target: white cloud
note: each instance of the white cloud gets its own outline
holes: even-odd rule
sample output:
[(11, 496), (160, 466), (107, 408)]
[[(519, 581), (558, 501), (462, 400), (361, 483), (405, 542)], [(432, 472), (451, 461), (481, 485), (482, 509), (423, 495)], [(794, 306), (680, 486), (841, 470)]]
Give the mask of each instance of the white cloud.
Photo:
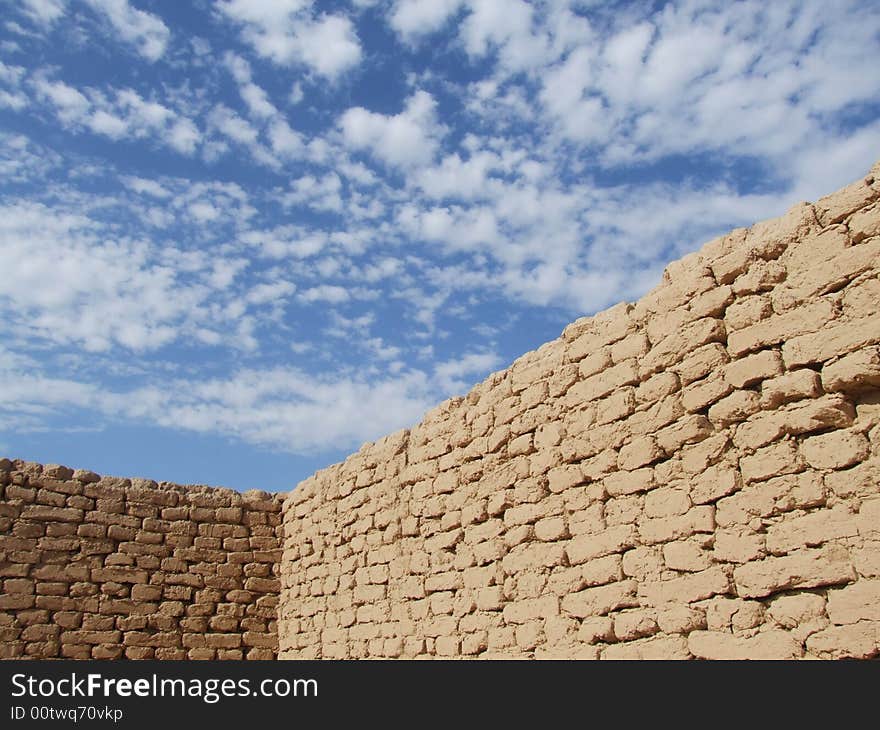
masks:
[(212, 203), (205, 201), (197, 201), (192, 203), (188, 207), (188, 212), (191, 217), (199, 223), (207, 223), (217, 220), (220, 216), (220, 212)]
[(407, 234), (416, 240), (440, 243), (443, 247), (436, 253), (445, 254), (475, 249), (488, 252), (495, 250), (500, 254), (510, 254), (513, 248), (508, 245), (499, 229), (499, 222), (494, 211), (490, 208), (484, 207), (445, 206), (421, 207), (411, 204), (403, 206), (399, 209), (397, 222)]
[(279, 113), (275, 106), (271, 103), (265, 90), (253, 83), (251, 68), (246, 60), (233, 53), (227, 53), (224, 57), (224, 61), (239, 86), (239, 93), (247, 106), (251, 115), (259, 120), (277, 116)]
[(245, 246), (256, 250), (255, 254), (268, 259), (303, 258), (311, 257), (322, 251), (328, 245), (328, 237), (326, 233), (319, 231), (302, 230), (293, 225), (286, 225), (262, 230), (248, 230), (241, 233), (238, 240)]
[(402, 348), (387, 344), (381, 337), (373, 337), (367, 339), (360, 343), (362, 347), (367, 350), (376, 358), (381, 361), (389, 361), (394, 360), (400, 356), (402, 352)]
[(852, 73), (864, 48), (879, 47), (880, 19), (863, 5), (848, 3), (829, 16), (818, 2), (768, 7), (762, 2), (745, 2), (732, 5), (701, 3), (670, 4), (660, 13), (623, 26), (612, 34), (596, 35), (593, 43), (580, 46), (569, 55), (554, 62), (542, 73), (541, 103), (565, 139), (597, 147), (606, 164), (626, 164), (703, 151), (722, 151), (727, 155), (747, 155), (788, 161), (825, 134), (823, 115), (875, 97), (880, 91), (878, 75)]
[(170, 39), (170, 31), (163, 21), (157, 16), (142, 10), (132, 7), (128, 0), (84, 0), (90, 7), (107, 19), (112, 27), (114, 34), (127, 43), (135, 46), (139, 54), (150, 62), (155, 62), (164, 55)]
[(288, 102), (292, 105), (296, 105), (303, 101), (305, 95), (300, 82), (295, 82), (291, 88), (290, 94), (288, 96)]
[(233, 282), (240, 273), (247, 269), (249, 263), (246, 259), (238, 258), (221, 258), (212, 262), (212, 269), (206, 278), (213, 289), (225, 289), (231, 286)]
[(435, 366), (434, 375), (440, 389), (447, 394), (460, 393), (473, 384), (473, 376), (480, 376), (484, 375), (501, 364), (501, 359), (496, 353), (490, 352), (482, 353), (468, 353), (457, 359), (439, 363)]
[[(491, 353), (467, 354), (457, 360), (441, 363), (434, 372), (404, 369), (394, 376), (379, 374), (371, 378), (347, 374), (313, 375), (296, 368), (243, 369), (225, 378), (167, 379), (160, 386), (147, 384), (128, 391), (104, 389), (89, 382), (44, 375), (35, 363), (9, 357), (0, 349), (0, 404), (7, 413), (31, 414), (27, 426), (37, 427), (47, 416), (77, 410), (80, 420), (86, 412), (100, 423), (148, 422), (176, 430), (225, 435), (258, 445), (297, 454), (325, 451), (330, 443), (334, 449), (352, 448), (403, 427), (415, 425), (432, 404), (466, 387), (500, 361)], [(392, 351), (384, 351), (382, 343), (372, 343), (382, 359), (390, 359)]]
[(241, 95), (253, 116), (260, 119), (264, 119), (273, 116), (279, 112), (269, 100), (267, 94), (263, 89), (252, 83), (249, 83), (242, 86), (240, 90)]
[(832, 136), (826, 139), (824, 145), (808, 148), (793, 161), (791, 174), (793, 182), (793, 186), (789, 196), (793, 200), (816, 200), (829, 192), (850, 183), (860, 170), (864, 173), (865, 161), (880, 159), (880, 120), (876, 120), (851, 133)]
[(345, 141), (352, 149), (369, 151), (376, 157), (387, 164), (400, 167), (409, 167), (430, 162), (436, 151), (444, 130), (436, 118), (436, 102), (428, 92), (420, 90), (410, 97), (401, 113), (389, 116), (376, 113), (360, 107), (349, 108), (340, 119), (340, 126)]
[[(238, 54), (226, 53), (223, 61), (238, 85), (240, 95), (246, 106), (253, 124), (241, 119), (224, 105), (217, 106), (213, 115), (215, 126), (224, 134), (240, 144), (250, 147), (255, 160), (279, 169), (282, 160), (289, 160), (302, 156), (304, 145), (301, 135), (291, 127), (278, 109), (270, 100), (266, 91), (253, 82), (251, 65)], [(268, 142), (268, 147), (258, 143), (258, 137), (261, 131)]]
[(95, 405), (100, 393), (96, 387), (67, 379), (37, 376), (31, 372), (0, 366), (0, 404), (9, 415), (11, 422), (6, 427), (11, 427), (19, 432), (26, 432), (30, 430), (43, 430), (47, 420), (60, 411), (77, 408), (85, 408)]
[(60, 81), (52, 82), (45, 79), (40, 79), (35, 82), (35, 87), (39, 96), (51, 102), (56, 109), (60, 120), (66, 124), (81, 120), (87, 113), (91, 105), (84, 95), (74, 88)]
[(276, 119), (271, 124), (268, 131), (269, 140), (273, 151), (279, 156), (287, 158), (297, 157), (301, 152), (303, 148), (303, 144), (301, 136), (294, 130), (289, 125), (284, 119)]
[(258, 130), (228, 107), (219, 103), (213, 110), (209, 118), (212, 125), (225, 136), (237, 143), (247, 146), (255, 145), (259, 135)]
[(655, 31), (652, 23), (642, 22), (630, 27), (625, 27), (608, 40), (603, 50), (603, 60), (601, 72), (604, 76), (602, 87), (610, 99), (618, 103), (624, 103), (633, 97), (640, 81), (641, 69), (645, 60), (645, 55)]
[(288, 281), (276, 281), (278, 282), (264, 283), (260, 284), (252, 288), (247, 295), (247, 301), (252, 304), (262, 304), (283, 302), (291, 294), (296, 291), (296, 285)]
[(33, 20), (43, 25), (51, 25), (61, 17), (66, 11), (66, 0), (21, 0), (25, 13)]
[(562, 64), (545, 74), (540, 98), (546, 108), (557, 120), (564, 134), (570, 139), (581, 141), (600, 141), (609, 134), (609, 114), (605, 107), (601, 96), (587, 93), (592, 66), (595, 61), (593, 49), (582, 47), (573, 52)]
[(49, 149), (35, 144), (27, 137), (20, 134), (9, 134), (0, 132), (0, 178), (10, 183), (33, 182), (39, 181), (41, 183), (50, 170), (57, 169), (61, 163), (60, 155)]
[(183, 154), (192, 154), (195, 150), (202, 138), (202, 136), (194, 122), (191, 119), (181, 118), (175, 121), (167, 133), (167, 143), (174, 149)]
[(457, 12), (462, 4), (462, 0), (397, 0), (392, 8), (389, 22), (392, 28), (407, 40), (435, 32), (444, 26), (453, 14)]
[(298, 40), (298, 51), (303, 61), (321, 75), (333, 79), (355, 65), (361, 60), (361, 47), (350, 19), (334, 15), (324, 15), (303, 28)]
[(479, 56), (487, 53), (491, 45), (501, 45), (507, 42), (516, 41), (524, 45), (530, 37), (530, 31), (532, 23), (532, 8), (523, 0), (471, 0), (469, 13), (462, 23), (461, 34), (468, 53)]
[(219, 11), (240, 22), (252, 23), (267, 28), (284, 25), (289, 22), (292, 16), (309, 9), (312, 4), (312, 0), (221, 0), (217, 3)]
[(93, 113), (88, 121), (88, 126), (95, 132), (109, 137), (112, 139), (119, 139), (127, 135), (129, 131), (129, 127), (124, 120), (103, 110), (98, 110)]
[(471, 155), (469, 159), (463, 161), (457, 153), (446, 156), (439, 165), (423, 169), (415, 175), (416, 183), (428, 197), (441, 199), (452, 197), (462, 199), (476, 199), (489, 194), (490, 179), (489, 174), (500, 166), (501, 160), (493, 153), (486, 150)]
[(190, 39), (190, 44), (196, 57), (201, 60), (211, 55), (212, 49), (211, 43), (206, 38), (194, 37)]
[(400, 276), (403, 272), (404, 267), (399, 259), (388, 257), (378, 259), (372, 259), (358, 274), (365, 282), (375, 283), (385, 279)]
[(237, 183), (211, 182), (194, 182), (183, 179), (174, 180), (174, 197), (171, 205), (174, 209), (185, 212), (190, 218), (202, 222), (209, 221), (213, 223), (221, 222), (225, 225), (244, 226), (258, 212), (250, 203), (249, 195)]
[(37, 203), (5, 204), (0, 213), (0, 266), (11, 279), (0, 294), (0, 309), (6, 322), (22, 335), (64, 343), (77, 343), (91, 351), (107, 350), (114, 342), (134, 350), (154, 349), (174, 339), (178, 328), (207, 293), (182, 284), (172, 270), (156, 264), (153, 252), (144, 244), (123, 238), (108, 237), (95, 222), (80, 214), (49, 209)]
[(342, 185), (339, 176), (334, 173), (330, 173), (320, 179), (310, 175), (301, 177), (291, 183), (290, 190), (281, 197), (281, 201), (285, 206), (304, 205), (319, 211), (342, 212), (343, 208), (343, 202), (341, 194)]
[(347, 302), (352, 297), (346, 288), (336, 285), (323, 284), (306, 290), (299, 295), (302, 300), (309, 303), (322, 302), (333, 304), (339, 304)]
[(20, 66), (8, 65), (0, 61), (0, 82), (14, 87), (19, 85), (20, 82), (25, 73), (25, 69)]
[(361, 58), (361, 47), (352, 23), (344, 16), (328, 14), (315, 16), (311, 8), (312, 3), (305, 0), (218, 0), (216, 6), (223, 16), (242, 26), (242, 37), (261, 56), (281, 65), (304, 64), (320, 75), (333, 80), (358, 63)]
[(194, 122), (160, 103), (145, 99), (131, 88), (113, 89), (108, 94), (93, 88), (86, 89), (85, 93), (61, 81), (52, 81), (40, 74), (31, 82), (38, 100), (49, 103), (64, 126), (75, 131), (86, 129), (112, 139), (155, 137), (158, 141), (184, 154), (192, 154), (201, 140), (201, 134)]
[(222, 380), (180, 383), (163, 405), (163, 413), (150, 408), (150, 415), (166, 426), (202, 432), (224, 433), (250, 442), (298, 453), (309, 453), (332, 444), (337, 448), (351, 447), (417, 421), (434, 397), (423, 373), (415, 372), (392, 378), (369, 381), (345, 376), (320, 378), (290, 368), (264, 371), (243, 371), (229, 379)]
[(175, 115), (170, 109), (154, 101), (145, 100), (136, 92), (131, 89), (121, 89), (116, 93), (117, 103), (129, 111), (130, 115), (140, 126), (157, 129), (164, 128)]
[(21, 93), (11, 93), (4, 90), (0, 90), (0, 107), (4, 107), (16, 111), (22, 110), (28, 103), (27, 97)]
[[(235, 274), (247, 266), (247, 260), (219, 247), (209, 253), (192, 245), (204, 238), (213, 239), (212, 226), (228, 232), (230, 224), (244, 224), (254, 214), (243, 191), (234, 184), (122, 177), (122, 190), (116, 195), (98, 196), (55, 185), (50, 194), (52, 205), (11, 198), (0, 209), (0, 268), (15, 280), (0, 290), (0, 330), (6, 338), (80, 349), (89, 352), (104, 352), (119, 348), (145, 353), (193, 335), (206, 342), (201, 332), (224, 330), (223, 347), (254, 347), (255, 337), (246, 330), (255, 326), (246, 313), (229, 307), (248, 292), (246, 283), (234, 281)], [(175, 222), (173, 243), (158, 239), (137, 220), (166, 227)], [(157, 222), (146, 197), (161, 200), (164, 207)], [(13, 138), (5, 147), (26, 155), (27, 148)], [(0, 171), (6, 167), (0, 154)]]

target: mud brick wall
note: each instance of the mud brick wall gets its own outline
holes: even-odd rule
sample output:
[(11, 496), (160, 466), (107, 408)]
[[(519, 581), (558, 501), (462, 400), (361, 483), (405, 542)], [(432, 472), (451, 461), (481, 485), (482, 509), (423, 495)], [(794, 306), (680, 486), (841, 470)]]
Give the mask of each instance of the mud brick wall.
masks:
[(239, 493), (226, 489), (181, 486), (138, 479), (102, 477), (87, 471), (0, 459), (0, 658), (149, 659), (275, 659), (277, 643), (276, 618), (281, 497), (258, 491)]
[(417, 657), (758, 658), (876, 656), (880, 645), (880, 350), (880, 165), (864, 179), (814, 204), (798, 204), (783, 217), (732, 232), (668, 267), (660, 285), (635, 304), (625, 303), (570, 325), (561, 336), (485, 380), (467, 395), (439, 405), (415, 428), (388, 436), (301, 483), (285, 502), (279, 626), (280, 658)]

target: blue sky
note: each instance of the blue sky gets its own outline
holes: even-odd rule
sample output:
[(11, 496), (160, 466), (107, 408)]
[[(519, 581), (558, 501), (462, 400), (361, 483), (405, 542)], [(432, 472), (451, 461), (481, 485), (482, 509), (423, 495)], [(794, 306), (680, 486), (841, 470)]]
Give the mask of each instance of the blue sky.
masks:
[(862, 175), (880, 155), (880, 16), (875, 2), (749, 2), (635, 2), (484, 0), (193, 0), (7, 0), (0, 7), (0, 455), (173, 481), (283, 490), (376, 437), (417, 422), (425, 410), (557, 335), (570, 320), (642, 294), (656, 284), (664, 265), (732, 227), (779, 214), (798, 200), (812, 200)]

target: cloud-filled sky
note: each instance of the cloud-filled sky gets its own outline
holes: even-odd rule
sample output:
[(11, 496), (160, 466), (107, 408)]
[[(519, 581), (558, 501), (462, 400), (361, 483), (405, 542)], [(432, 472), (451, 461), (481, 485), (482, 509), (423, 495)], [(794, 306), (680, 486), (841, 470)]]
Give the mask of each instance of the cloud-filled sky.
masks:
[(417, 422), (425, 410), (557, 335), (569, 320), (639, 296), (656, 284), (665, 264), (729, 228), (779, 214), (796, 201), (813, 200), (864, 173), (880, 155), (880, 14), (872, 1), (786, 1), (611, 3), (597, 0), (192, 0), (0, 0), (0, 455), (166, 480), (282, 490), (376, 437)]

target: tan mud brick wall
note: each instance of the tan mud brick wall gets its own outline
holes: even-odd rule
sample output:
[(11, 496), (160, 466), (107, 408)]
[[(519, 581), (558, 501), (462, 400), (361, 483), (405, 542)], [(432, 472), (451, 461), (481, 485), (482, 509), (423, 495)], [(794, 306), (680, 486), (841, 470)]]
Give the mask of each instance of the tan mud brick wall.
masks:
[(880, 645), (880, 185), (880, 165), (870, 176), (816, 203), (797, 205), (783, 217), (734, 231), (668, 267), (661, 284), (636, 304), (622, 304), (571, 324), (560, 338), (526, 355), (467, 394), (436, 407), (418, 427), (389, 436), (301, 483), (284, 504), (285, 534), (279, 619), (280, 658), (419, 657), (757, 658), (876, 656)]
[(281, 497), (258, 491), (247, 492), (105, 477), (87, 471), (0, 459), (0, 658), (151, 659), (275, 659), (277, 644), (276, 618)]

